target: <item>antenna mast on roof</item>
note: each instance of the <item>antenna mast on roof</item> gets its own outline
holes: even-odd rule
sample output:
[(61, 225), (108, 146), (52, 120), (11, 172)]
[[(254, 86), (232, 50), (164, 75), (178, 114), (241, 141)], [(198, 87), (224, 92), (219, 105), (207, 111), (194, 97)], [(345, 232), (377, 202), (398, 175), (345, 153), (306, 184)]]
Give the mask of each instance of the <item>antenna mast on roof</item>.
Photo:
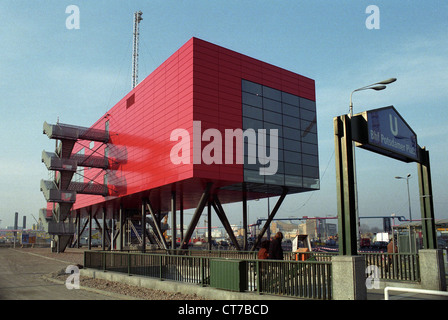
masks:
[(133, 44), (133, 52), (132, 73), (132, 89), (135, 88), (138, 83), (138, 55), (139, 33), (139, 24), (141, 20), (143, 20), (141, 11), (139, 11), (134, 13), (134, 23)]

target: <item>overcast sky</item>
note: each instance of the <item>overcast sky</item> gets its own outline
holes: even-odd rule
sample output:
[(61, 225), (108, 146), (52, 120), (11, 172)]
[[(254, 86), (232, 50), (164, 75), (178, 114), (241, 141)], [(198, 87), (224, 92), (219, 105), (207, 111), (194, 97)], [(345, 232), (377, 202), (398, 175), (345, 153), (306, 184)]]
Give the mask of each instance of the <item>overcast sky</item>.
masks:
[[(54, 142), (41, 133), (43, 121), (54, 123), (58, 121), (89, 127), (131, 89), (131, 66), (133, 13), (140, 9), (143, 13), (140, 37), (140, 79), (144, 78), (193, 36), (309, 77), (316, 80), (321, 191), (288, 196), (277, 217), (336, 216), (336, 191), (333, 128), (333, 117), (349, 112), (350, 92), (360, 87), (392, 77), (399, 79), (382, 91), (365, 91), (354, 94), (354, 113), (393, 105), (416, 133), (419, 145), (426, 146), (430, 153), (436, 219), (448, 218), (448, 174), (446, 169), (448, 144), (447, 108), (448, 96), (448, 2), (440, 0), (386, 1), (252, 0), (206, 0), (184, 1), (179, 0), (125, 1), (1, 0), (0, 5), (0, 106), (1, 110), (0, 203), (0, 227), (12, 225), (15, 211), (27, 216), (28, 224), (34, 223), (31, 214), (37, 218), (39, 208), (45, 207), (45, 200), (39, 189), (40, 179), (48, 177), (48, 172), (41, 160), (41, 150), (54, 151)], [(394, 214), (408, 217), (406, 181), (393, 178), (411, 173), (410, 186), (413, 218), (420, 218), (417, 167), (415, 163), (407, 164), (363, 150), (356, 149), (360, 217)], [(266, 200), (249, 203), (249, 220), (267, 216)], [(79, 29), (68, 29), (66, 21), (72, 14), (65, 11), (70, 4), (79, 7)], [(240, 208), (234, 205), (227, 208), (232, 223), (240, 223)], [(376, 16), (365, 10), (372, 3), (380, 10)], [(366, 20), (379, 28), (369, 29)], [(272, 209), (276, 199), (270, 200)]]

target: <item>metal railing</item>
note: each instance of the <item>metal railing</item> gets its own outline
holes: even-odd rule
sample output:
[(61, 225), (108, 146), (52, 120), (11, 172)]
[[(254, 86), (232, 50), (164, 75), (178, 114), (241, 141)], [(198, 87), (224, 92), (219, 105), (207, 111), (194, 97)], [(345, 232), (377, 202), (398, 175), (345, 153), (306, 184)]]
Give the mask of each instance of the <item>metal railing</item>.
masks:
[(219, 277), (223, 275), (210, 273), (210, 260), (215, 259), (238, 260), (244, 261), (244, 268), (238, 276), (246, 282), (243, 286), (247, 292), (261, 293), (302, 298), (319, 299), (331, 299), (332, 294), (331, 279), (331, 262), (329, 261), (260, 260), (247, 258), (255, 253), (229, 251), (213, 252), (205, 252), (198, 250), (169, 250), (171, 254), (101, 251), (84, 251), (84, 266), (88, 268), (125, 273), (129, 275), (138, 275), (142, 276), (196, 284), (207, 287), (210, 283), (210, 277)]
[(366, 268), (370, 266), (377, 266), (377, 275), (379, 279), (405, 281), (414, 281), (412, 282), (420, 281), (420, 272), (418, 254), (400, 253), (361, 253), (361, 255), (365, 257), (366, 264)]
[[(244, 271), (240, 275), (244, 282), (244, 291), (250, 292), (303, 298), (327, 300), (332, 298), (332, 268), (331, 257), (337, 255), (333, 253), (311, 252), (307, 254), (306, 261), (296, 261), (301, 259), (296, 253), (285, 252), (284, 261), (274, 260), (256, 260), (256, 252), (205, 250), (147, 250), (146, 253), (131, 251), (85, 251), (84, 261), (85, 267), (108, 271), (112, 271), (142, 276), (196, 284), (207, 287), (210, 283), (210, 277), (218, 277), (223, 275), (210, 273), (210, 263), (211, 259), (228, 260), (238, 260), (244, 262)], [(420, 281), (420, 273), (417, 254), (359, 253), (365, 257), (366, 267), (376, 266), (378, 279), (400, 281)]]
[(253, 268), (257, 271), (253, 275), (252, 279), (249, 278), (249, 284), (254, 283), (257, 285), (248, 288), (261, 293), (302, 298), (331, 300), (332, 294), (332, 287), (331, 262), (307, 261), (298, 261), (254, 260), (248, 262), (248, 269)]

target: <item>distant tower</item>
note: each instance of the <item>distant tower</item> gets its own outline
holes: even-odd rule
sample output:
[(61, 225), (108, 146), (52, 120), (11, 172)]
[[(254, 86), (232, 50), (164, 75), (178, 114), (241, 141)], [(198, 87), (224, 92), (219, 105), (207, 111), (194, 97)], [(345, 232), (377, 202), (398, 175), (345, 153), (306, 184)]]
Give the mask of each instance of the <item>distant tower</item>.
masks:
[(132, 89), (135, 88), (138, 83), (138, 56), (139, 34), (139, 24), (141, 20), (143, 20), (141, 11), (139, 11), (134, 13), (134, 22), (133, 43), (133, 52), (132, 73)]

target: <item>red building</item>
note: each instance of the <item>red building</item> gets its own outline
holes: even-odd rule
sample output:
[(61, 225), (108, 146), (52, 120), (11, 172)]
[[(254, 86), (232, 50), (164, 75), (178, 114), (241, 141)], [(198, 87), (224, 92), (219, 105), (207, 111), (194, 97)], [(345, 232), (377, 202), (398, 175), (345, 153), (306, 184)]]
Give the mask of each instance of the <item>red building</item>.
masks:
[[(88, 217), (84, 227), (99, 213), (103, 218), (103, 230), (107, 233), (106, 219), (113, 219), (116, 225), (103, 242), (116, 237), (122, 246), (120, 229), (126, 219), (137, 215), (146, 221), (147, 214), (156, 222), (151, 224), (157, 243), (166, 247), (159, 221), (165, 213), (171, 212), (171, 226), (177, 225), (176, 216), (180, 217), (181, 229), (176, 231), (177, 236), (188, 242), (204, 208), (208, 204), (214, 208), (224, 226), (229, 225), (221, 203), (242, 202), (243, 221), (247, 230), (246, 201), (266, 197), (281, 196), (271, 215), (273, 217), (287, 194), (319, 189), (319, 175), (315, 91), (314, 80), (305, 77), (193, 37), (89, 128), (60, 124), (44, 124), (44, 133), (59, 142), (56, 152), (43, 152), (43, 160), (49, 169), (56, 172), (54, 181), (41, 181), (41, 188), (49, 204), (46, 212), (50, 230), (60, 251), (74, 238), (74, 226), (66, 221), (77, 217), (80, 227), (82, 218)], [(183, 230), (183, 209), (196, 208), (188, 230)]]

